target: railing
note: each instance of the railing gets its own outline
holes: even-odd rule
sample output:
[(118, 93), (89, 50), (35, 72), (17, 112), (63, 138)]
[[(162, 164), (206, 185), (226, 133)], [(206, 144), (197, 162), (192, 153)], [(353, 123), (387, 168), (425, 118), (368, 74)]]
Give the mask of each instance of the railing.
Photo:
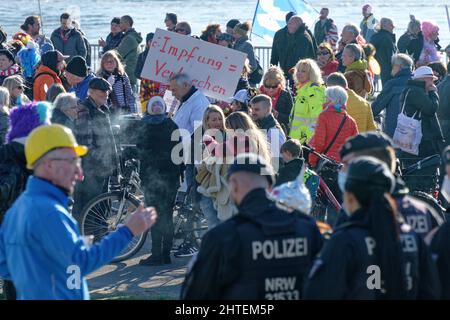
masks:
[[(264, 70), (264, 72), (269, 68), (270, 62), (271, 51), (271, 47), (255, 47), (255, 53), (258, 58), (259, 56), (260, 64)], [(91, 68), (93, 72), (95, 72), (99, 69), (100, 65), (100, 53), (101, 49), (99, 45), (95, 44), (91, 44)], [(141, 51), (144, 50), (144, 45), (141, 45)]]

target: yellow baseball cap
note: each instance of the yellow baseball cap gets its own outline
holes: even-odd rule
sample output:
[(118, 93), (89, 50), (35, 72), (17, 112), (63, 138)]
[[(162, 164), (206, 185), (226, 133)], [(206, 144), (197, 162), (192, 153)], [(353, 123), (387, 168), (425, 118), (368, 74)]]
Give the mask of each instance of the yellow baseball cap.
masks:
[(78, 144), (73, 134), (72, 130), (64, 126), (57, 124), (52, 124), (50, 125), (46, 125), (40, 126), (31, 132), (26, 141), (25, 146), (25, 153), (28, 169), (33, 169), (33, 165), (43, 156), (50, 151), (59, 148), (72, 148), (79, 157), (86, 155), (88, 151), (87, 147)]

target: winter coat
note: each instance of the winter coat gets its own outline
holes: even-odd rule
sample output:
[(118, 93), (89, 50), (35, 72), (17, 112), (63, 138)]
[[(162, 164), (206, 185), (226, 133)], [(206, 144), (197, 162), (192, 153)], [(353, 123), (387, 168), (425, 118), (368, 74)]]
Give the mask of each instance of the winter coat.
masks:
[(26, 168), (26, 162), (24, 144), (14, 141), (8, 144), (0, 145), (0, 225), (6, 212), (25, 189), (26, 183), (31, 171)]
[(129, 77), (132, 86), (136, 85), (137, 79), (134, 72), (135, 72), (138, 56), (140, 50), (139, 46), (143, 39), (140, 33), (139, 33), (134, 29), (129, 29), (124, 35), (119, 45), (116, 49), (121, 56), (125, 66), (126, 73)]
[(374, 116), (379, 115), (384, 110), (386, 110), (383, 126), (383, 132), (384, 132), (391, 137), (393, 137), (397, 124), (397, 119), (400, 112), (401, 105), (400, 104), (400, 97), (407, 83), (412, 77), (412, 72), (407, 68), (397, 73), (394, 78), (390, 80), (384, 85), (382, 90), (375, 100), (371, 105)]
[(0, 146), (2, 146), (5, 142), (6, 135), (8, 131), (9, 127), (9, 116), (1, 106), (0, 107)]
[(304, 159), (298, 158), (296, 158), (284, 164), (284, 166), (280, 168), (279, 173), (276, 179), (276, 183), (275, 186), (278, 186), (285, 183), (296, 180), (296, 179), (300, 173), (302, 168), (304, 164)]
[(372, 93), (373, 89), (373, 85), (371, 80), (371, 76), (368, 70), (368, 63), (364, 60), (359, 60), (352, 63), (351, 65), (347, 66), (346, 70), (344, 75), (348, 82), (348, 87), (354, 91), (359, 95), (365, 99), (367, 99), (368, 94)]
[(51, 123), (54, 124), (60, 124), (71, 129), (74, 133), (76, 136), (76, 130), (75, 121), (70, 118), (59, 109), (54, 108), (52, 114)]
[(173, 121), (177, 124), (180, 129), (186, 130), (192, 135), (197, 125), (202, 123), (203, 116), (204, 112), (209, 105), (209, 102), (202, 92), (194, 87), (191, 88), (191, 89), (183, 99), (183, 100), (173, 116)]
[(136, 78), (142, 80), (141, 75), (144, 65), (148, 55), (149, 49), (150, 48), (146, 48), (145, 51), (144, 51), (138, 55), (138, 57), (134, 74)]
[(378, 23), (378, 21), (372, 14), (368, 17), (363, 19), (360, 24), (361, 36), (367, 41), (365, 42), (369, 42), (371, 41), (371, 37), (375, 34), (375, 27)]
[(317, 21), (314, 28), (314, 36), (316, 40), (317, 44), (321, 44), (323, 42), (329, 43), (333, 49), (334, 47), (335, 49), (338, 39), (338, 32), (337, 28), (332, 19), (326, 19), (325, 23), (323, 25), (321, 20)]
[[(133, 237), (129, 228), (123, 225), (106, 237), (99, 243), (89, 249), (85, 244), (80, 233), (78, 224), (74, 217), (68, 212), (69, 197), (64, 191), (47, 181), (33, 176), (28, 179), (26, 190), (17, 200), (6, 215), (0, 231), (0, 277), (13, 281), (17, 291), (17, 299), (22, 300), (89, 300), (89, 292), (87, 287), (86, 276), (109, 262), (129, 244)], [(69, 286), (70, 276), (75, 276), (77, 285)], [(9, 263), (4, 263), (7, 258)]]
[(37, 71), (33, 85), (33, 96), (35, 101), (46, 101), (46, 92), (45, 87), (47, 87), (47, 91), (53, 84), (57, 83), (62, 84), (61, 80), (57, 73), (48, 67), (43, 65), (41, 65)]
[(248, 36), (243, 36), (235, 42), (234, 47), (234, 49), (241, 52), (246, 53), (249, 60), (251, 71), (250, 73), (256, 70), (258, 65), (258, 63), (255, 56), (254, 49), (253, 45), (249, 39)]
[(51, 35), (51, 40), (55, 49), (56, 50), (60, 51), (63, 55), (67, 55), (71, 57), (76, 56), (81, 56), (86, 59), (87, 54), (87, 50), (85, 42), (82, 34), (78, 30), (74, 29), (70, 29), (66, 34), (64, 39), (61, 33), (62, 32), (61, 28), (56, 28)]
[(138, 158), (141, 162), (140, 169), (140, 176), (142, 181), (142, 185), (145, 190), (156, 192), (164, 199), (166, 195), (171, 194), (171, 190), (176, 189), (180, 173), (180, 167), (175, 163), (171, 157), (171, 152), (180, 141), (171, 141), (171, 136), (178, 128), (174, 121), (162, 115), (161, 121), (152, 122), (151, 119), (156, 117), (147, 115), (140, 122), (139, 128), (137, 130), (137, 142)]
[(324, 86), (312, 82), (308, 82), (302, 86), (298, 86), (294, 107), (292, 113), (290, 136), (292, 138), (299, 139), (306, 138), (308, 142), (314, 133), (317, 118), (323, 109), (323, 105), (325, 102), (325, 90)]
[(88, 95), (89, 83), (95, 76), (94, 74), (90, 73), (89, 75), (85, 77), (82, 81), (73, 87), (68, 90), (68, 92), (74, 92), (76, 96), (79, 100), (84, 101), (87, 97)]
[[(323, 153), (328, 147), (339, 128), (346, 113), (345, 111), (341, 112), (336, 111), (333, 106), (329, 106), (319, 115), (315, 132), (309, 144), (319, 153)], [(351, 116), (347, 114), (347, 118), (343, 126), (336, 139), (329, 149), (325, 154), (339, 162), (340, 160), (339, 150), (344, 144), (347, 139), (358, 134), (358, 130), (356, 122)], [(316, 166), (318, 159), (315, 155), (311, 154), (309, 157), (309, 162), (313, 167)]]
[(255, 121), (259, 128), (263, 130), (267, 137), (267, 141), (268, 141), (272, 158), (280, 158), (280, 151), (281, 147), (284, 143), (286, 141), (286, 137), (283, 130), (281, 126), (275, 118), (271, 112), (270, 114), (263, 119)]
[(392, 56), (397, 52), (397, 48), (395, 42), (395, 34), (389, 32), (383, 29), (381, 29), (375, 34), (371, 38), (370, 43), (373, 44), (376, 49), (375, 59), (377, 60), (381, 68), (381, 79), (383, 86), (391, 78), (391, 74), (392, 64), (391, 65)]
[(299, 60), (308, 58), (315, 59), (316, 57), (316, 50), (313, 39), (307, 30), (304, 24), (299, 27), (299, 28), (295, 34), (289, 34), (287, 27), (281, 29), (275, 33), (272, 48), (270, 64), (277, 66), (279, 64), (285, 75), (289, 75), (289, 70), (296, 65)]
[(408, 53), (408, 47), (411, 41), (417, 37), (415, 36), (414, 36), (407, 32), (405, 32), (398, 40), (397, 44), (398, 50), (401, 53)]
[[(415, 112), (416, 114), (414, 118), (421, 120), (422, 134), (423, 134), (420, 149), (422, 145), (430, 144), (431, 141), (438, 144), (442, 142), (443, 138), (439, 122), (437, 116), (437, 111), (439, 107), (439, 97), (436, 91), (425, 92), (425, 81), (409, 80), (400, 98), (400, 103), (402, 107), (405, 103), (404, 113), (410, 118)], [(425, 157), (430, 155), (419, 155)]]
[[(448, 74), (447, 74), (444, 79), (440, 82), (438, 86), (439, 104), (439, 108), (437, 114), (439, 121), (446, 120), (446, 121), (450, 121), (450, 75)], [(448, 144), (450, 141), (447, 141)]]
[(117, 166), (117, 154), (116, 147), (109, 116), (109, 109), (105, 106), (98, 107), (89, 96), (80, 106), (84, 109), (83, 116), (76, 120), (78, 136), (77, 141), (80, 145), (85, 145), (89, 148), (89, 152), (83, 159), (83, 169), (86, 175), (105, 178), (112, 175)]
[(119, 110), (124, 113), (137, 113), (137, 108), (135, 99), (133, 91), (127, 74), (123, 74), (123, 75), (116, 73), (113, 76), (105, 72), (102, 76), (106, 80), (111, 81), (112, 87), (112, 91), (109, 97), (111, 103), (109, 104), (114, 112)]
[(357, 95), (353, 90), (349, 89), (347, 91), (348, 94), (347, 109), (348, 114), (354, 119), (357, 125), (359, 133), (370, 131), (373, 131), (377, 129), (374, 119), (371, 107), (368, 101)]
[(118, 47), (123, 37), (123, 33), (121, 32), (120, 32), (114, 36), (112, 33), (108, 34), (108, 35), (105, 42), (106, 42), (106, 44), (104, 48), (103, 46), (102, 54), (110, 50), (112, 50)]

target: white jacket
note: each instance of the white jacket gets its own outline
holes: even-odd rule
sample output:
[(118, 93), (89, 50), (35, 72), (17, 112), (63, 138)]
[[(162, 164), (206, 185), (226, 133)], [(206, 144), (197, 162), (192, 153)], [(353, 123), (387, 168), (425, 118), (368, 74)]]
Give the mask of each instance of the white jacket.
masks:
[(197, 90), (189, 99), (181, 104), (175, 112), (173, 117), (173, 121), (177, 124), (180, 129), (183, 129), (188, 131), (191, 136), (197, 127), (202, 125), (203, 116), (204, 112), (209, 105), (210, 104), (208, 100), (200, 90)]

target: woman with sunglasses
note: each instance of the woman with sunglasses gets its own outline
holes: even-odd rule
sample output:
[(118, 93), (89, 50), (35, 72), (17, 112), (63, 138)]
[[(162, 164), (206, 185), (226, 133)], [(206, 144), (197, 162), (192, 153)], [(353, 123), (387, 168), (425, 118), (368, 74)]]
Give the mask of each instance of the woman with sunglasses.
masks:
[(8, 89), (10, 96), (10, 106), (11, 108), (15, 106), (24, 104), (30, 102), (26, 95), (25, 96), (24, 91), (25, 87), (23, 77), (19, 75), (15, 75), (8, 77), (4, 80), (3, 85), (4, 87)]
[(337, 72), (339, 64), (339, 63), (336, 59), (333, 51), (330, 45), (330, 44), (324, 42), (319, 45), (319, 47), (317, 59), (317, 63), (321, 69), (322, 75), (324, 77), (324, 81), (331, 73)]
[(289, 121), (290, 115), (293, 105), (293, 99), (291, 94), (286, 87), (286, 80), (283, 72), (281, 68), (277, 66), (271, 66), (263, 77), (263, 84), (260, 88), (260, 92), (268, 96), (272, 99), (272, 104), (273, 108), (272, 111), (274, 116), (278, 121), (282, 127), (285, 134), (289, 134)]

